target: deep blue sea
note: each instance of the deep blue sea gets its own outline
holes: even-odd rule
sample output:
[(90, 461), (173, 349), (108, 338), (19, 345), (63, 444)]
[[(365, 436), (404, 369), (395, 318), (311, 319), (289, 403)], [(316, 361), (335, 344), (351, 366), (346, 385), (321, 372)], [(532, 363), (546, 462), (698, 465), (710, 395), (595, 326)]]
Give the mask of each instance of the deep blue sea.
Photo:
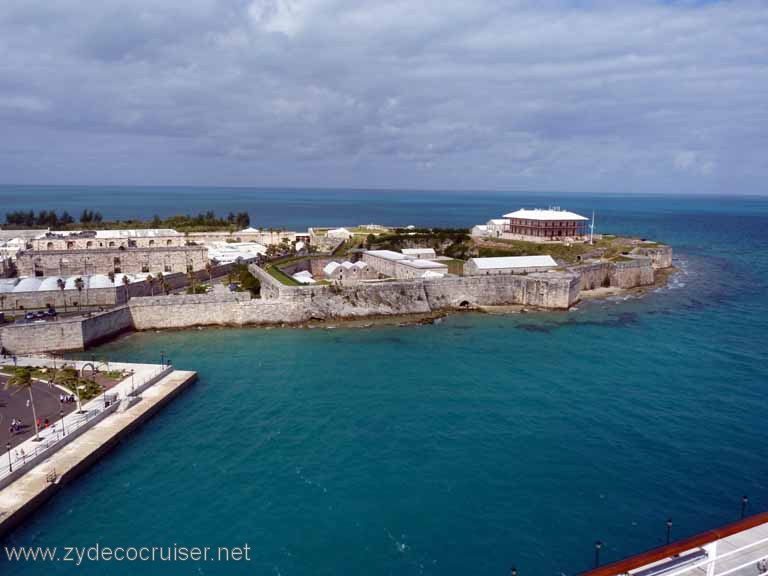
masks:
[(166, 575), (507, 575), (514, 564), (522, 575), (572, 575), (591, 567), (595, 540), (603, 540), (605, 562), (664, 543), (666, 518), (672, 519), (676, 539), (737, 519), (742, 495), (750, 496), (749, 512), (768, 510), (768, 198), (535, 194), (214, 189), (122, 189), (0, 188), (0, 205), (13, 208), (99, 209), (110, 219), (206, 210), (249, 210), (253, 225), (290, 227), (368, 223), (468, 226), (522, 206), (558, 205), (584, 214), (596, 210), (598, 231), (639, 234), (674, 245), (678, 270), (668, 286), (642, 298), (584, 303), (572, 312), (510, 316), (458, 314), (437, 325), (356, 329), (214, 329), (135, 334), (99, 348), (96, 354), (116, 360), (159, 361), (162, 350), (177, 367), (199, 371), (200, 381), (59, 495), (6, 541), (5, 545), (204, 546), (252, 546), (250, 563), (85, 563), (11, 564), (0, 558), (0, 574)]

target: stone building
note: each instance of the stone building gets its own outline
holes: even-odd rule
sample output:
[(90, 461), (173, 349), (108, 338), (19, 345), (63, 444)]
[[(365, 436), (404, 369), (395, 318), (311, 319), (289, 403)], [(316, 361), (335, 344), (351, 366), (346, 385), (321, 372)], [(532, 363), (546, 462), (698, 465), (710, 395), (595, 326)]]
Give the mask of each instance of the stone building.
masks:
[(377, 278), (377, 273), (371, 268), (369, 264), (361, 260), (353, 263), (348, 261), (338, 262), (332, 261), (327, 263), (323, 269), (324, 278), (330, 281), (338, 281), (342, 283), (352, 283)]
[(388, 250), (371, 250), (363, 253), (363, 261), (370, 265), (371, 269), (382, 275), (400, 279), (431, 278), (448, 274), (448, 265), (441, 263), (423, 259), (418, 259), (408, 255)]
[(524, 274), (547, 271), (558, 267), (556, 262), (550, 255), (532, 255), (534, 256), (502, 257), (471, 258), (464, 265), (464, 275), (468, 276), (485, 275), (512, 274)]
[(27, 248), (37, 251), (50, 250), (94, 250), (106, 248), (144, 248), (177, 247), (184, 246), (187, 242), (184, 234), (171, 229), (137, 229), (135, 230), (95, 230), (73, 231), (52, 231), (46, 232), (27, 242)]
[(18, 253), (16, 264), (19, 276), (59, 276), (119, 273), (135, 274), (140, 273), (171, 273), (203, 270), (208, 262), (207, 248), (203, 246), (179, 246), (127, 247), (128, 246), (59, 250), (55, 249), (27, 250)]
[(516, 239), (532, 241), (578, 239), (585, 239), (587, 232), (587, 226), (588, 218), (571, 212), (555, 208), (548, 209), (521, 209), (503, 216), (506, 221), (502, 228), (501, 237), (507, 239)]

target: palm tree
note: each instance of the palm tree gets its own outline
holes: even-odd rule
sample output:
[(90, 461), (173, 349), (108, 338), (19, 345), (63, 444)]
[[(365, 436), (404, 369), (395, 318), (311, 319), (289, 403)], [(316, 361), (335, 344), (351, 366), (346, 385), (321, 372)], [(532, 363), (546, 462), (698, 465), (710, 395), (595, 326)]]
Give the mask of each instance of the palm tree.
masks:
[(6, 389), (11, 388), (16, 388), (22, 390), (28, 390), (31, 405), (33, 413), (33, 420), (35, 428), (35, 440), (40, 441), (36, 412), (32, 390), (33, 383), (32, 372), (32, 368), (28, 367), (17, 367), (14, 373), (7, 381), (5, 385)]
[(63, 278), (58, 278), (57, 281), (57, 287), (61, 290), (62, 294), (63, 303), (65, 312), (67, 311), (67, 305), (66, 298), (64, 294), (64, 289), (65, 291), (66, 284)]
[(211, 262), (209, 262), (211, 261), (207, 262), (205, 266), (205, 270), (207, 271), (209, 278), (209, 283), (212, 287), (213, 284), (212, 279), (212, 272), (213, 266)]
[(151, 296), (154, 296), (154, 278), (150, 273), (146, 278), (146, 282), (147, 282), (150, 288), (151, 294)]
[(74, 282), (75, 286), (79, 293), (78, 302), (79, 310), (82, 311), (82, 303), (81, 299), (82, 295), (82, 292), (85, 287), (85, 282), (82, 277), (77, 277)]
[(162, 292), (165, 296), (165, 288), (166, 284), (163, 273), (159, 271), (156, 275), (156, 281), (161, 290), (161, 294)]

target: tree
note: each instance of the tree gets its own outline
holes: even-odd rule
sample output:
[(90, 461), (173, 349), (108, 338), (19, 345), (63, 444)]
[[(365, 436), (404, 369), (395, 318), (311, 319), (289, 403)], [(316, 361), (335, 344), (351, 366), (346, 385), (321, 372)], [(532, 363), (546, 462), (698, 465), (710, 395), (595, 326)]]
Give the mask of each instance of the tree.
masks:
[(58, 278), (57, 281), (57, 286), (60, 291), (61, 289), (63, 302), (65, 312), (67, 311), (67, 307), (66, 296), (64, 295), (64, 291), (66, 287), (66, 284), (63, 278)]
[(212, 263), (209, 261), (210, 262), (206, 262), (205, 269), (207, 271), (209, 278), (209, 282), (212, 287), (213, 283), (212, 278), (212, 273), (213, 267)]
[(155, 281), (154, 277), (150, 274), (146, 277), (146, 281), (150, 288), (151, 294), (151, 296), (154, 296), (154, 281)]
[(74, 223), (74, 218), (66, 211), (64, 211), (61, 216), (60, 223), (65, 226)]
[(75, 286), (79, 293), (78, 302), (79, 310), (82, 311), (82, 292), (85, 287), (85, 282), (82, 277), (77, 277), (74, 282)]
[(35, 428), (35, 440), (40, 441), (36, 412), (32, 390), (33, 385), (32, 368), (28, 367), (17, 367), (14, 373), (8, 380), (5, 385), (6, 389), (15, 388), (22, 390), (27, 390), (28, 392), (33, 413), (33, 420)]

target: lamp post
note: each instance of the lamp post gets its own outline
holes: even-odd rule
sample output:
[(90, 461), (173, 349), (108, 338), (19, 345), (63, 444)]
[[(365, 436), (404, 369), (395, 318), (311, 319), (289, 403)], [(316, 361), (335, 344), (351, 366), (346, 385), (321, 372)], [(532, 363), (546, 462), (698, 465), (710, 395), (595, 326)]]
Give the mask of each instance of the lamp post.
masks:
[(602, 547), (602, 542), (598, 540), (595, 544), (595, 551), (594, 566), (595, 568), (599, 567), (600, 563), (600, 551)]
[(671, 535), (672, 521), (673, 520), (669, 519), (666, 522), (666, 544), (669, 545), (671, 540)]
[(164, 350), (161, 350), (161, 366), (165, 367), (164, 366), (165, 358), (165, 354)]
[(66, 432), (64, 422), (64, 413), (63, 409), (60, 409), (60, 418), (62, 430), (62, 437), (66, 435)]
[(130, 373), (131, 377), (131, 379), (132, 395), (133, 395), (135, 391), (134, 380), (135, 369), (131, 369)]
[(741, 500), (741, 511), (740, 516), (742, 520), (745, 516), (748, 502), (748, 496), (744, 495)]
[(9, 466), (9, 473), (13, 471), (11, 458), (10, 449), (11, 451), (11, 446), (10, 442), (6, 442), (6, 447), (8, 456)]

